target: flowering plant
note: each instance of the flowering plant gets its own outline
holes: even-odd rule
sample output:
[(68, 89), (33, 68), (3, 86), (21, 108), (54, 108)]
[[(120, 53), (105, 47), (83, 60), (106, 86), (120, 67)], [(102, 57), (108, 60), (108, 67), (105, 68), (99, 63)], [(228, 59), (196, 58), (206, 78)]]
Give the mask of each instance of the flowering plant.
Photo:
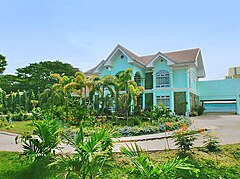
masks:
[(175, 147), (176, 145), (183, 153), (187, 153), (185, 152), (190, 151), (194, 144), (194, 141), (198, 138), (194, 136), (195, 132), (194, 130), (189, 130), (185, 125), (181, 127), (183, 128), (182, 129), (178, 131), (173, 134), (173, 138), (175, 143)]

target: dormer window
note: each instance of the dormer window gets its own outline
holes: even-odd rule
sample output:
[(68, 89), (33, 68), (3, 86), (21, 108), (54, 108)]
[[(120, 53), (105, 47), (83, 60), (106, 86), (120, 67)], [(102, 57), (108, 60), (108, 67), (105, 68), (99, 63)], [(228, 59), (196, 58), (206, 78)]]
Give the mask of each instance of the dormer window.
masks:
[(164, 70), (160, 70), (160, 71), (156, 73), (156, 88), (165, 88), (170, 87), (170, 76), (168, 71)]

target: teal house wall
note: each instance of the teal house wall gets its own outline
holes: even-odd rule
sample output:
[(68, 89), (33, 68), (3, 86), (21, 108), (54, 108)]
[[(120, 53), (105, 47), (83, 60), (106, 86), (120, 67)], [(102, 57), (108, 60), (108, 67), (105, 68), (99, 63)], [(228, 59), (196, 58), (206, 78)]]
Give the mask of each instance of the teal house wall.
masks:
[(198, 85), (199, 85), (200, 102), (201, 101), (229, 101), (236, 101), (236, 103), (237, 113), (240, 114), (240, 79), (236, 79), (228, 79), (220, 80), (204, 81), (200, 81)]

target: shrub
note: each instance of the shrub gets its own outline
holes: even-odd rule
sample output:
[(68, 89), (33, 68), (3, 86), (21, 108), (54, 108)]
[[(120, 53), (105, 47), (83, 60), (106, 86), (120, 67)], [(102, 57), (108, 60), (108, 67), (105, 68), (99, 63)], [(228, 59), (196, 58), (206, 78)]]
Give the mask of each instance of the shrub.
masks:
[(191, 111), (190, 116), (198, 116), (199, 114), (199, 116), (203, 114), (204, 110), (204, 107), (200, 106), (201, 105), (197, 105), (193, 107)]
[(57, 147), (61, 140), (60, 139), (60, 126), (58, 125), (58, 121), (54, 120), (47, 120), (49, 119), (41, 121), (36, 122), (32, 122), (35, 128), (33, 135), (26, 134), (21, 137), (22, 144), (24, 152), (23, 154), (33, 161), (44, 157), (52, 155), (50, 154), (55, 154), (55, 149), (56, 151)]
[(49, 165), (51, 166), (55, 166), (59, 172), (57, 178), (61, 176), (64, 178), (94, 178), (98, 176), (102, 173), (103, 167), (110, 166), (109, 161), (111, 160), (112, 148), (113, 147), (111, 137), (109, 132), (103, 129), (96, 130), (88, 136), (85, 136), (82, 126), (80, 126), (80, 130), (76, 133), (75, 133), (74, 137), (67, 138), (68, 143), (69, 143), (74, 147), (75, 151), (74, 155), (68, 156), (61, 156), (57, 158), (55, 162)]
[(181, 151), (181, 152), (185, 153), (189, 151), (190, 151), (193, 146), (194, 142), (197, 138), (194, 135), (195, 131), (186, 129), (184, 126), (183, 129), (178, 131), (173, 134), (173, 138), (175, 143), (175, 147), (176, 145)]
[(178, 157), (172, 160), (167, 161), (163, 163), (160, 163), (154, 164), (150, 157), (145, 153), (143, 153), (141, 148), (135, 143), (134, 144), (136, 145), (129, 145), (131, 146), (121, 147), (120, 149), (123, 154), (127, 157), (130, 158), (130, 163), (133, 165), (134, 169), (132, 173), (136, 175), (136, 176), (132, 178), (145, 178), (149, 179), (166, 178), (179, 178), (179, 175), (176, 173), (179, 171), (183, 171), (183, 170), (187, 171), (192, 175), (193, 172), (197, 177), (200, 170), (196, 168), (191, 164), (187, 163), (187, 158), (181, 159)]
[(206, 133), (208, 134), (204, 135), (204, 139), (203, 144), (204, 142), (204, 147), (205, 147), (209, 150), (207, 151), (214, 152), (219, 151), (219, 143), (220, 143), (218, 138), (216, 137), (214, 132), (210, 133)]

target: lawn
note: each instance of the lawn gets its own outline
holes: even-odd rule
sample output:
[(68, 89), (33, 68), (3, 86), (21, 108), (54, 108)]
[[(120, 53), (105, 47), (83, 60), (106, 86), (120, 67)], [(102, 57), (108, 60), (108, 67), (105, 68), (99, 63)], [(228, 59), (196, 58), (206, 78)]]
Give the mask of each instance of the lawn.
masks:
[[(195, 148), (194, 153), (189, 156), (189, 162), (195, 165), (200, 171), (199, 178), (203, 179), (208, 178), (240, 178), (240, 144), (234, 144), (230, 145), (224, 145), (220, 147), (221, 151), (216, 154), (207, 152), (202, 148)], [(0, 178), (5, 179), (28, 179), (32, 178), (36, 179), (41, 178), (55, 178), (54, 175), (58, 171), (50, 170), (48, 169), (45, 164), (39, 163), (35, 163), (31, 166), (27, 161), (25, 157), (18, 158), (20, 153), (12, 152), (0, 152)], [(104, 172), (104, 176), (100, 176), (100, 178), (132, 178), (132, 169), (128, 159), (119, 153), (114, 154), (114, 159), (113, 168)], [(152, 152), (148, 153), (154, 162), (162, 162), (174, 158), (178, 154), (176, 150), (172, 150), (170, 151), (164, 151)], [(182, 178), (194, 178), (187, 173), (181, 172)]]
[(10, 124), (7, 122), (1, 122), (0, 129), (0, 131), (4, 131), (18, 134), (24, 134), (24, 132), (27, 132), (32, 133), (33, 129), (34, 131), (34, 125), (33, 127), (32, 122), (31, 120), (29, 121), (14, 121)]

